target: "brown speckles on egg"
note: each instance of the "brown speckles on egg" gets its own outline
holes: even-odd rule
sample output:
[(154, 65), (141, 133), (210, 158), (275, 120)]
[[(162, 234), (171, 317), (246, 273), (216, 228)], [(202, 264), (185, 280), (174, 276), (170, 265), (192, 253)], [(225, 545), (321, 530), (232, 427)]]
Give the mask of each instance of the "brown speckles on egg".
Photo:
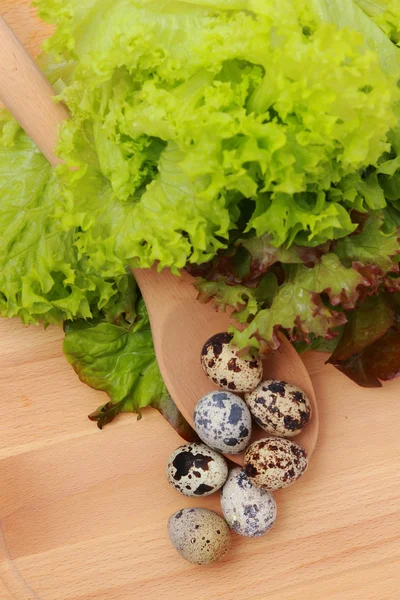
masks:
[(256, 389), (251, 392), (246, 394), (245, 399), (248, 406), (255, 420), (263, 429), (269, 433), (286, 437), (292, 437), (298, 434), (309, 421), (311, 414), (311, 404), (307, 395), (295, 385), (281, 381), (264, 381), (258, 385)]
[(217, 358), (221, 354), (223, 346), (230, 343), (232, 339), (232, 335), (226, 332), (222, 332), (214, 335), (204, 344), (202, 351), (202, 356), (207, 355), (210, 347), (214, 348), (213, 349), (213, 353)]
[(244, 359), (239, 356), (239, 349), (231, 343), (232, 337), (229, 333), (220, 333), (211, 337), (205, 344), (202, 350), (201, 357), (201, 363), (204, 371), (208, 377), (222, 389), (240, 392), (248, 392), (255, 388), (261, 380), (262, 376), (262, 364), (261, 359), (257, 358)]
[(238, 363), (238, 359), (239, 358), (235, 357), (233, 358), (232, 358), (228, 361), (227, 366), (228, 370), (231, 371), (238, 373), (241, 372), (242, 368), (241, 367)]
[(209, 564), (221, 559), (226, 553), (230, 544), (230, 533), (229, 528), (224, 519), (214, 512), (207, 509), (199, 508), (193, 508), (191, 509), (183, 509), (171, 516), (168, 523), (168, 531), (172, 544), (182, 557), (194, 564), (203, 565)]
[(265, 382), (265, 388), (272, 393), (278, 394), (282, 396), (284, 396), (285, 392), (285, 386), (286, 386), (285, 382), (281, 381), (272, 380), (270, 381)]
[(266, 438), (253, 443), (247, 450), (244, 457), (244, 471), (252, 483), (270, 490), (276, 490), (289, 486), (301, 476), (307, 468), (308, 464), (307, 452), (300, 446), (292, 441), (282, 438)]
[(304, 392), (303, 392), (299, 390), (295, 391), (292, 391), (291, 396), (293, 401), (299, 403), (303, 402), (304, 400)]
[(166, 472), (167, 478), (170, 484), (184, 495), (193, 497), (200, 496), (207, 496), (217, 491), (224, 483), (228, 474), (228, 468), (225, 459), (219, 454), (205, 445), (198, 443), (190, 443), (179, 447), (171, 454), (168, 460)]

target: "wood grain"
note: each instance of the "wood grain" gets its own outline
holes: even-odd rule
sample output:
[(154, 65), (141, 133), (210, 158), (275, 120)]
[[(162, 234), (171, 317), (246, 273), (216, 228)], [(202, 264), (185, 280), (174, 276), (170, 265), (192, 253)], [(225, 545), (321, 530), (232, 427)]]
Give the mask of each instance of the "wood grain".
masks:
[(55, 91), (31, 58), (28, 51), (21, 43), (7, 23), (0, 14), (0, 38), (2, 42), (2, 50), (0, 56), (0, 98), (7, 108), (13, 115), (51, 164), (56, 165), (62, 161), (55, 155), (59, 126), (68, 118), (68, 111), (63, 104), (54, 102)]
[[(0, 600), (34, 600), (195, 600), (264, 600), (395, 600), (400, 597), (400, 481), (398, 461), (400, 447), (399, 426), (400, 419), (399, 382), (391, 382), (381, 390), (361, 390), (332, 368), (323, 365), (324, 356), (312, 354), (305, 359), (319, 400), (321, 422), (319, 442), (308, 473), (295, 486), (277, 494), (279, 516), (275, 528), (265, 538), (250, 540), (234, 536), (232, 550), (222, 562), (210, 568), (196, 568), (184, 562), (169, 544), (166, 531), (167, 516), (181, 507), (197, 504), (171, 490), (164, 478), (165, 459), (181, 440), (156, 412), (148, 409), (139, 423), (133, 415), (125, 415), (101, 432), (85, 416), (104, 401), (104, 396), (81, 384), (61, 354), (62, 332), (58, 329), (23, 328), (18, 322), (0, 320), (0, 525)], [(34, 54), (49, 29), (38, 24), (26, 1), (0, 0), (0, 11)], [(218, 510), (218, 498), (210, 498), (196, 503)]]

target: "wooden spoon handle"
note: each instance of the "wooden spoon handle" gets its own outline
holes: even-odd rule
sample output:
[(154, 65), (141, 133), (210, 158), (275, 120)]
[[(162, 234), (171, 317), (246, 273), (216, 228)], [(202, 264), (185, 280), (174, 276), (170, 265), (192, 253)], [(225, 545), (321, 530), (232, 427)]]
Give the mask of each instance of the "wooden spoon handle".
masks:
[(54, 152), (57, 142), (58, 126), (69, 117), (68, 111), (64, 105), (53, 101), (54, 90), (34, 62), (26, 50), (0, 15), (0, 98), (9, 110), (53, 166), (61, 162)]

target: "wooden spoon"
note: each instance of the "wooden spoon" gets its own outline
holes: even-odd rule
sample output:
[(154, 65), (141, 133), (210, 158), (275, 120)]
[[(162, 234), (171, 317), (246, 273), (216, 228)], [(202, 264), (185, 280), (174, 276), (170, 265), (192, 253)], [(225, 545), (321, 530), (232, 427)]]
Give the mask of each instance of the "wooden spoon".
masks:
[[(215, 311), (211, 306), (198, 303), (192, 277), (183, 271), (180, 278), (167, 271), (158, 274), (155, 269), (135, 269), (134, 274), (143, 295), (149, 314), (158, 362), (168, 390), (187, 421), (193, 425), (193, 410), (201, 396), (216, 387), (204, 374), (200, 365), (200, 352), (205, 341), (213, 334), (227, 330), (230, 323), (229, 315)], [(0, 65), (0, 98), (53, 166), (59, 164), (60, 160), (54, 153), (58, 127), (69, 115), (66, 107), (53, 101), (54, 91), (27, 52), (0, 16), (0, 38), (1, 42)], [(314, 450), (318, 434), (318, 410), (312, 383), (303, 362), (286, 338), (281, 335), (281, 346), (277, 351), (266, 355), (264, 373), (266, 379), (280, 379), (296, 384), (308, 394), (312, 403), (312, 418), (301, 434), (293, 438), (305, 448), (310, 456)], [(254, 439), (266, 436), (265, 432), (255, 428)], [(242, 455), (230, 456), (238, 464), (242, 464)]]

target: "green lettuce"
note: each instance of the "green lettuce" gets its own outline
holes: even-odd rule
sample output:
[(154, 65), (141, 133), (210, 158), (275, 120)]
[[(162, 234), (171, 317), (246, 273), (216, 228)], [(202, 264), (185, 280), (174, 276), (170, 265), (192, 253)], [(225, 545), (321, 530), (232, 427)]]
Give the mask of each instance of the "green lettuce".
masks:
[(399, 0), (355, 0), (359, 6), (382, 30), (390, 40), (397, 44), (400, 40), (400, 5)]
[(25, 133), (3, 112), (0, 128), (0, 315), (7, 317), (18, 317), (25, 323), (60, 323), (63, 319), (90, 318), (101, 310), (113, 317), (117, 316), (119, 303), (129, 288), (129, 282), (125, 271), (109, 279), (102, 273), (92, 271), (88, 265), (87, 257), (80, 255), (76, 243), (76, 231), (65, 222), (72, 219), (61, 193), (59, 178)]
[[(276, 333), (278, 329), (284, 330), (293, 342), (307, 342), (311, 347), (321, 346), (322, 339), (329, 340), (337, 337), (340, 326), (348, 321), (348, 313), (364, 301), (366, 297), (388, 291), (397, 292), (400, 288), (399, 270), (400, 250), (400, 232), (398, 227), (390, 227), (382, 211), (373, 211), (359, 227), (359, 231), (348, 237), (319, 247), (307, 249), (296, 245), (289, 250), (278, 250), (273, 247), (268, 237), (241, 239), (236, 240), (236, 253), (218, 257), (200, 273), (196, 283), (200, 302), (212, 301), (221, 311), (233, 306), (232, 318), (246, 327), (231, 327), (235, 343), (243, 348), (268, 350), (279, 345)], [(239, 276), (238, 262), (242, 268)]]
[(97, 423), (100, 430), (120, 413), (129, 412), (137, 413), (140, 419), (142, 409), (150, 405), (159, 411), (170, 423), (182, 437), (190, 441), (197, 440), (197, 436), (181, 415), (166, 388), (157, 364), (147, 312), (142, 299), (137, 304), (136, 317), (132, 324), (124, 320), (118, 325), (101, 320), (78, 320), (65, 323), (64, 354), (82, 381), (93, 388), (107, 393), (110, 400), (88, 417)]
[(340, 0), (311, 0), (311, 5), (315, 10), (321, 20), (333, 23), (341, 28), (348, 27), (355, 31), (359, 31), (363, 35), (366, 45), (379, 56), (382, 67), (386, 72), (398, 77), (400, 72), (400, 62), (398, 50), (390, 41), (392, 30), (388, 23), (392, 20), (396, 27), (400, 26), (398, 18), (400, 14), (398, 0), (379, 0), (375, 3), (368, 0), (352, 0), (344, 2)]
[[(178, 2), (121, 0), (112, 4), (103, 0), (57, 2), (39, 0), (40, 15), (59, 26), (45, 48), (53, 56), (76, 63), (73, 79), (65, 84), (59, 97), (68, 105), (74, 118), (63, 130), (58, 151), (67, 164), (86, 170), (88, 161), (82, 148), (82, 127), (97, 157), (99, 170), (107, 181), (106, 190), (97, 196), (106, 198), (114, 217), (104, 212), (102, 202), (90, 201), (90, 219), (79, 239), (80, 249), (93, 259), (96, 269), (111, 261), (120, 270), (122, 264), (147, 267), (158, 261), (160, 268), (170, 267), (175, 271), (189, 263), (204, 263), (229, 244), (230, 233), (238, 228), (244, 201), (250, 206), (247, 227), (258, 235), (268, 234), (275, 247), (297, 243), (316, 246), (333, 238), (344, 238), (355, 229), (348, 210), (368, 208), (368, 193), (351, 196), (347, 189), (341, 192), (341, 182), (357, 173), (362, 188), (362, 169), (377, 163), (381, 155), (389, 149), (388, 132), (397, 123), (396, 104), (399, 98), (394, 66), (399, 55), (383, 32), (354, 4), (352, 22), (359, 21), (356, 31), (343, 28), (333, 3), (316, 2), (313, 10), (303, 2)], [(78, 214), (84, 211), (81, 191), (86, 187), (84, 174), (81, 179), (64, 172), (64, 184)], [(381, 64), (393, 66), (389, 74)]]
[[(77, 334), (67, 356), (78, 352), (76, 366), (91, 385), (98, 386), (110, 365), (95, 361), (100, 375), (90, 371), (90, 344), (84, 336), (110, 336), (114, 359), (120, 355), (118, 331), (127, 348), (137, 345), (143, 334), (128, 327), (137, 322), (136, 306), (137, 292), (127, 274), (132, 267), (185, 268), (195, 276), (201, 302), (211, 300), (221, 309), (232, 308), (240, 327), (233, 330), (236, 343), (252, 352), (276, 347), (276, 330), (283, 330), (294, 342), (323, 347), (344, 332), (351, 315), (372, 297), (395, 295), (399, 289), (400, 168), (400, 91), (399, 8), (397, 0), (189, 0), (36, 0), (40, 16), (56, 27), (39, 60), (60, 101), (67, 104), (72, 118), (61, 128), (57, 150), (64, 163), (53, 170), (17, 125), (4, 111), (0, 116), (0, 315), (20, 317), (25, 323), (59, 323), (66, 320), (92, 324)], [(107, 421), (118, 410), (136, 410), (165, 396), (155, 371), (156, 393), (147, 379), (143, 395), (138, 381), (124, 388), (124, 375), (108, 391), (112, 404), (98, 414)], [(139, 372), (146, 367), (138, 362), (133, 370)]]

